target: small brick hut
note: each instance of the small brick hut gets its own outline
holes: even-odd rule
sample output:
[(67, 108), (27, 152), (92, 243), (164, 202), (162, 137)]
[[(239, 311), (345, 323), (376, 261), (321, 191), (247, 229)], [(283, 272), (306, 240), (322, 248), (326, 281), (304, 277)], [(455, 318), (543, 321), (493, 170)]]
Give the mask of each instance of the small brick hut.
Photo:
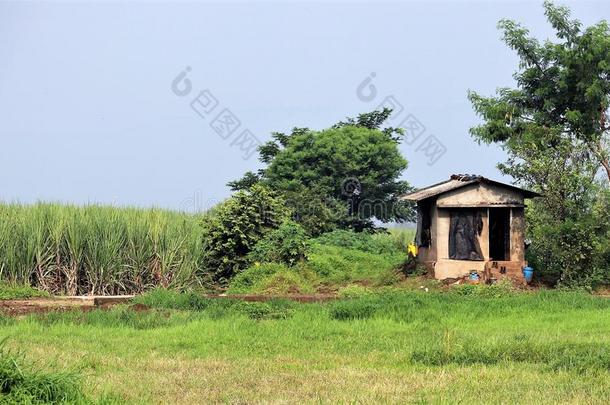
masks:
[(473, 270), (486, 277), (499, 278), (506, 276), (521, 279), (521, 270), (526, 265), (524, 238), (525, 222), (524, 215), (525, 199), (540, 196), (537, 193), (474, 175), (452, 175), (450, 180), (415, 191), (400, 198), (416, 202), (418, 211), (416, 242), (418, 249), (418, 261), (426, 265), (437, 279), (458, 278), (468, 275)]

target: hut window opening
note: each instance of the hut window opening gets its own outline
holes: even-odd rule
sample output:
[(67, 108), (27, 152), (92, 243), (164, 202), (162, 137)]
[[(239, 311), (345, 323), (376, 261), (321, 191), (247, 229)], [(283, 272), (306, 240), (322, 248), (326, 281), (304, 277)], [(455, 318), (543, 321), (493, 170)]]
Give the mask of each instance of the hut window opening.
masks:
[(467, 260), (480, 261), (484, 260), (478, 238), (481, 233), (483, 228), (483, 224), (480, 210), (462, 209), (455, 209), (450, 212), (449, 247), (449, 255), (450, 259), (459, 260)]

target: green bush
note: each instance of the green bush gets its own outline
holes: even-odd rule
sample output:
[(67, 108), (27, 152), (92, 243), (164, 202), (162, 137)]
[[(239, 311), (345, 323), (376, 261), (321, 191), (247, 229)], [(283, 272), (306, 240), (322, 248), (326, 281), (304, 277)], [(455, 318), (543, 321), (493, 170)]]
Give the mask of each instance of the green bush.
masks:
[(397, 282), (401, 276), (395, 270), (406, 257), (406, 252), (400, 249), (391, 236), (387, 234), (358, 233), (342, 230), (330, 232), (307, 242), (307, 259), (290, 269), (279, 263), (264, 263), (264, 260), (282, 261), (289, 264), (296, 262), (294, 252), (305, 246), (305, 235), (297, 224), (289, 222), (278, 229), (269, 233), (255, 248), (248, 257), (256, 263), (234, 277), (227, 292), (234, 293), (271, 293), (280, 294), (313, 292), (316, 286), (344, 284), (355, 282), (365, 282), (375, 286), (390, 285)]
[(278, 197), (267, 187), (260, 185), (254, 185), (250, 189), (238, 192), (221, 204), (203, 220), (203, 231), (204, 235), (202, 260), (204, 269), (213, 276), (214, 281), (226, 285), (232, 277), (247, 267), (247, 256), (258, 242), (273, 230), (278, 228), (280, 224), (289, 218), (290, 213), (282, 199)]
[(323, 235), (311, 241), (308, 256), (307, 266), (311, 269), (320, 277), (321, 281), (333, 284), (357, 281), (368, 281), (375, 285), (389, 285), (398, 281), (398, 276), (395, 270), (406, 259), (406, 252), (400, 249), (390, 235), (384, 233), (374, 234), (365, 232), (357, 233), (352, 231), (338, 230)]
[(551, 284), (557, 284), (562, 287), (594, 289), (599, 286), (610, 283), (610, 194), (600, 196), (598, 201), (593, 204), (593, 208), (560, 222), (549, 219), (545, 220), (543, 214), (534, 210), (539, 206), (533, 203), (528, 212), (529, 233), (532, 241), (527, 253), (528, 262), (535, 268), (535, 276), (538, 280)]
[(257, 263), (270, 262), (284, 263), (290, 266), (305, 258), (307, 246), (307, 237), (302, 227), (293, 221), (286, 221), (276, 229), (272, 231), (256, 244), (248, 256), (250, 263), (259, 262)]

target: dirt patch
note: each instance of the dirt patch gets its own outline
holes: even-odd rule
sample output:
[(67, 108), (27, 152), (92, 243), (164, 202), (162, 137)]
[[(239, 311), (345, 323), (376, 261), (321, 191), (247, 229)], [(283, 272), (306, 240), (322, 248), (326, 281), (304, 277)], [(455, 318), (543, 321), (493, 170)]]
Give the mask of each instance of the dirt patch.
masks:
[(318, 286), (316, 290), (318, 294), (323, 295), (332, 295), (336, 294), (338, 290), (338, 286), (334, 285), (332, 285), (322, 284)]
[(54, 311), (66, 311), (78, 309), (83, 310), (88, 310), (93, 309), (94, 306), (76, 302), (71, 302), (64, 300), (42, 299), (29, 299), (27, 300), (8, 300), (0, 301), (0, 312), (6, 315), (13, 316), (20, 316), (35, 313), (46, 313)]
[[(84, 312), (99, 309), (108, 309), (116, 305), (123, 303), (127, 303), (131, 300), (132, 296), (116, 296), (112, 297), (73, 297), (41, 298), (17, 300), (0, 300), (0, 313), (11, 316), (18, 317), (30, 314), (42, 314), (50, 312), (58, 312), (75, 310), (79, 310)], [(263, 302), (275, 299), (285, 299), (305, 303), (322, 302), (338, 299), (337, 295), (332, 293), (314, 294), (310, 295), (304, 294), (268, 295), (240, 295), (214, 294), (206, 295), (207, 298), (218, 299), (237, 299), (249, 302)], [(130, 309), (136, 312), (146, 312), (151, 310), (151, 308), (143, 304), (136, 303), (129, 306)]]
[(138, 303), (137, 304), (133, 304), (129, 306), (130, 309), (136, 312), (146, 312), (151, 310), (151, 308), (146, 305)]
[(74, 310), (89, 311), (97, 309), (107, 309), (117, 304), (129, 302), (132, 296), (112, 297), (68, 297), (46, 298), (21, 299), (17, 300), (0, 300), (0, 313), (11, 316), (22, 316), (30, 314), (41, 313), (69, 311)]
[(358, 285), (362, 287), (368, 288), (373, 286), (373, 284), (372, 280), (368, 280), (364, 279), (366, 280), (360, 280), (354, 281), (353, 285)]

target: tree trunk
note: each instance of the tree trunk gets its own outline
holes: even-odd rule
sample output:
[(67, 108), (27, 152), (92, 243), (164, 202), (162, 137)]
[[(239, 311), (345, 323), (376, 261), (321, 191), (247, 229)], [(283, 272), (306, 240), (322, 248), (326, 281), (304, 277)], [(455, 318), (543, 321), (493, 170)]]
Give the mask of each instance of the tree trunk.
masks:
[(604, 158), (600, 159), (602, 165), (606, 171), (607, 176), (608, 178), (609, 183), (610, 181), (610, 164), (607, 158)]
[(607, 131), (606, 126), (607, 118), (606, 113), (606, 109), (603, 104), (600, 108), (600, 123), (601, 133), (598, 144), (600, 160), (600, 162), (606, 171), (607, 176), (610, 183), (610, 165), (607, 152), (605, 154), (604, 141), (603, 143), (604, 135)]

